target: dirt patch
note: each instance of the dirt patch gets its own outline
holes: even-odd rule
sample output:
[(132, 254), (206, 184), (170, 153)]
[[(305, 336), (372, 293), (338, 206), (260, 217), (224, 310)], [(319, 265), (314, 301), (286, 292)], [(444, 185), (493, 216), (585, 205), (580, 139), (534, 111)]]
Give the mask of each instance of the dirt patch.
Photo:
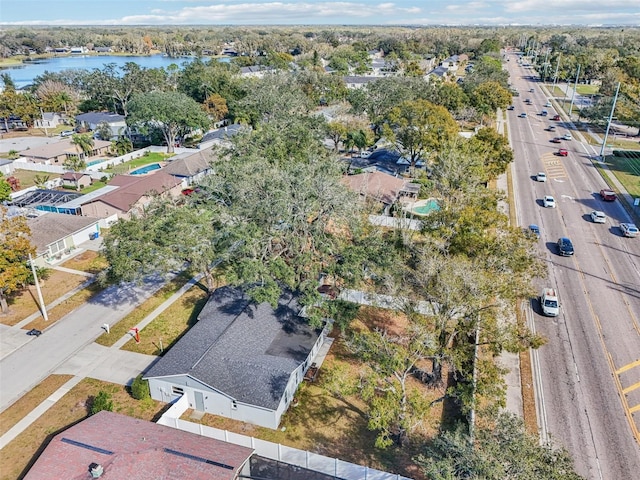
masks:
[[(11, 326), (16, 324), (33, 314), (39, 311), (38, 298), (35, 286), (30, 286), (17, 294), (12, 296), (9, 300), (9, 311), (4, 314), (0, 314), (0, 323)], [(48, 277), (41, 282), (41, 290), (45, 304), (49, 304), (80, 285), (88, 279), (85, 276), (73, 274), (56, 270), (50, 269)]]
[(125, 387), (92, 379), (84, 379), (63, 397), (28, 428), (0, 451), (0, 465), (2, 465), (0, 480), (14, 480), (23, 476), (54, 436), (70, 426), (87, 417), (91, 398), (103, 390), (111, 394), (114, 405), (114, 411), (132, 417), (150, 421), (154, 420), (166, 405), (151, 400), (145, 401), (136, 401), (130, 396)]
[(97, 252), (91, 250), (87, 250), (75, 256), (71, 259), (63, 263), (62, 266), (70, 269), (82, 271), (87, 273), (96, 274), (108, 267), (108, 263), (104, 257)]

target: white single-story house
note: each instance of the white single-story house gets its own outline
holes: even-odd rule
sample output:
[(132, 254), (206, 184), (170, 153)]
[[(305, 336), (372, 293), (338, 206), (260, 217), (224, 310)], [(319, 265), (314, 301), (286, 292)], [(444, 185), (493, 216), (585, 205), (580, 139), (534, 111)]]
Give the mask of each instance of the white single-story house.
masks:
[(301, 308), (294, 293), (284, 291), (275, 310), (267, 303), (255, 304), (240, 288), (222, 287), (215, 291), (199, 315), (197, 322), (143, 377), (148, 380), (152, 398), (169, 403), (185, 394), (192, 409), (274, 429), (278, 426), (306, 372), (312, 364), (327, 335), (327, 327), (321, 331), (310, 327), (307, 319), (300, 316)]
[(64, 118), (59, 114), (55, 112), (43, 112), (40, 119), (34, 119), (34, 127), (39, 128), (54, 128), (64, 123)]
[(36, 246), (36, 255), (34, 259), (34, 265), (41, 267), (45, 267), (63, 260), (71, 254), (73, 250), (83, 243), (90, 240), (99, 234), (99, 227), (100, 219), (96, 218), (86, 217), (50, 212), (35, 218), (31, 218), (26, 221), (31, 233), (31, 242)]

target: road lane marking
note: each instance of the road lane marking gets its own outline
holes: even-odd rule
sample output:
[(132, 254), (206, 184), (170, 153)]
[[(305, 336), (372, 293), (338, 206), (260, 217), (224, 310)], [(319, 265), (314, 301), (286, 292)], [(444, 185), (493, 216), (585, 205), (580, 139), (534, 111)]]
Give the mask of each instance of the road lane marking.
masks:
[[(632, 431), (632, 435), (636, 438), (636, 442), (640, 443), (640, 433), (633, 417), (633, 414), (636, 409), (640, 409), (640, 405), (637, 405), (630, 409), (625, 395), (624, 395), (620, 379), (618, 375), (613, 375), (613, 378), (620, 397), (625, 415)], [(606, 357), (612, 371), (615, 371), (615, 366), (610, 353), (605, 349), (606, 353)], [(601, 337), (601, 340), (604, 344), (604, 341)]]
[(640, 359), (628, 364), (615, 371), (616, 374), (618, 375), (638, 366), (640, 366)]
[(640, 404), (637, 405), (629, 409), (629, 412), (633, 414), (634, 413), (637, 411), (640, 411)]
[(622, 390), (623, 393), (626, 394), (638, 388), (640, 388), (640, 382), (636, 382), (638, 383), (629, 386)]

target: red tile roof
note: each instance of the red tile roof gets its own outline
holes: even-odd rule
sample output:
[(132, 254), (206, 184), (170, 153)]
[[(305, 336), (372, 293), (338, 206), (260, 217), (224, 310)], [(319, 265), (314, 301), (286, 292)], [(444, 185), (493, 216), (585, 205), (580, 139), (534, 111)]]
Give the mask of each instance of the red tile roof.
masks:
[(233, 480), (254, 451), (248, 448), (114, 413), (102, 411), (71, 427), (54, 437), (24, 478), (28, 480), (77, 479), (90, 479), (90, 465), (94, 463), (103, 467), (102, 480), (157, 480), (182, 478), (192, 480)]

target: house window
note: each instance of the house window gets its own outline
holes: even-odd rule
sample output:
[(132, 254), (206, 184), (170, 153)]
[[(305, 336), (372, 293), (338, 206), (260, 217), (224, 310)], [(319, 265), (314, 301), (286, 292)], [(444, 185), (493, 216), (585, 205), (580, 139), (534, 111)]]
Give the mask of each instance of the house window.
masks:
[(64, 240), (60, 240), (55, 243), (51, 244), (50, 247), (51, 254), (54, 255), (59, 252), (65, 249), (65, 245)]
[(232, 400), (231, 405), (231, 409), (233, 410), (237, 410), (238, 406), (237, 408), (237, 402), (234, 400)]
[(184, 393), (184, 389), (181, 387), (176, 386), (172, 386), (172, 394), (177, 395), (183, 395)]

